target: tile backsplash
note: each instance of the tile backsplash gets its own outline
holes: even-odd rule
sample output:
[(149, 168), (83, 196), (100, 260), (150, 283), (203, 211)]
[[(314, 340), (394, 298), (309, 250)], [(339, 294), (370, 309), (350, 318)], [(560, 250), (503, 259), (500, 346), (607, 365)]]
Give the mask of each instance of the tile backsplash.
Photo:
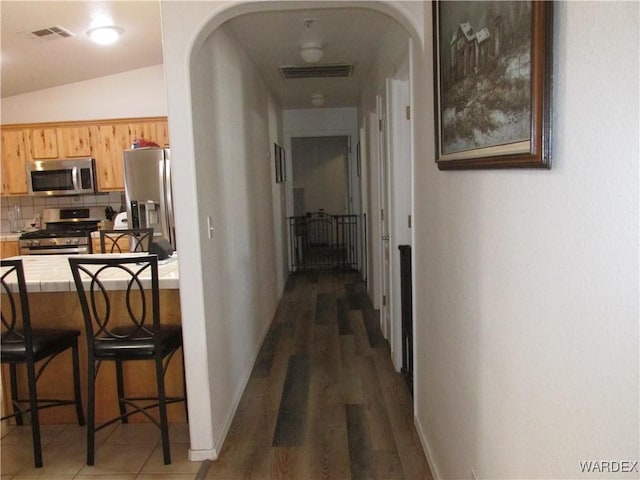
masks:
[(33, 219), (39, 215), (42, 219), (42, 213), (45, 208), (67, 207), (80, 206), (111, 206), (116, 212), (125, 206), (124, 192), (111, 192), (102, 194), (92, 195), (53, 197), (34, 197), (30, 196), (12, 197), (4, 197), (0, 198), (0, 232), (4, 234), (10, 233), (9, 217), (8, 213), (10, 209), (17, 205), (21, 207), (21, 218), (18, 220), (20, 225), (24, 225), (25, 229), (30, 227)]

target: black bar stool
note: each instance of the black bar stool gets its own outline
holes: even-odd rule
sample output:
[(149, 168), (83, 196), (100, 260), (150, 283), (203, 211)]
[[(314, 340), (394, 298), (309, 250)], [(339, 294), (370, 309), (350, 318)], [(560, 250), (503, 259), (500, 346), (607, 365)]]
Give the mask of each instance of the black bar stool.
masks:
[(100, 230), (100, 235), (101, 253), (117, 253), (140, 252), (149, 252), (153, 238), (153, 228), (134, 228), (130, 229), (110, 230)]
[[(84, 257), (68, 257), (84, 316), (88, 347), (88, 416), (87, 439), (87, 465), (94, 465), (95, 432), (118, 421), (126, 423), (130, 415), (142, 413), (161, 429), (164, 463), (171, 464), (168, 429), (167, 404), (184, 401), (187, 395), (180, 397), (167, 397), (165, 390), (165, 374), (171, 358), (182, 345), (182, 331), (180, 325), (164, 325), (160, 323), (158, 269), (158, 259), (156, 255), (132, 255), (109, 258), (88, 256)], [(120, 415), (97, 426), (95, 422), (95, 387), (97, 374), (102, 361), (115, 361), (118, 401)], [(123, 363), (128, 361), (153, 361), (155, 365), (157, 392), (157, 397), (128, 397), (124, 390)], [(105, 280), (111, 277), (126, 283), (126, 287), (110, 291)], [(118, 306), (113, 294), (124, 295), (124, 305)], [(158, 407), (157, 420), (148, 410)]]
[[(78, 347), (79, 330), (50, 328), (32, 328), (23, 264), (21, 259), (0, 261), (1, 273), (0, 279), (2, 298), (1, 318), (2, 328), (0, 352), (1, 364), (9, 364), (12, 404), (12, 413), (2, 417), (2, 420), (15, 417), (17, 425), (24, 425), (23, 415), (30, 413), (35, 467), (39, 468), (43, 466), (40, 433), (39, 410), (64, 405), (75, 405), (79, 425), (85, 424), (81, 398)], [(38, 399), (37, 382), (50, 362), (59, 354), (70, 349), (72, 353), (73, 369), (74, 399)], [(21, 398), (19, 394), (17, 368), (19, 364), (25, 364), (28, 386), (28, 399)], [(36, 363), (43, 361), (36, 370)], [(22, 407), (22, 403), (29, 406)]]

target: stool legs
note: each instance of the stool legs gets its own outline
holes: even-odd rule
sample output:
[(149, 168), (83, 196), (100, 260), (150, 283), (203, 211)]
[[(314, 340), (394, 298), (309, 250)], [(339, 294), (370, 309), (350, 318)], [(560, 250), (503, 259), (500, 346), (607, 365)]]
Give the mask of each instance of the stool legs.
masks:
[(95, 433), (95, 391), (96, 369), (96, 363), (93, 358), (89, 358), (88, 379), (88, 395), (87, 393), (88, 401), (88, 412), (87, 435), (87, 459), (86, 461), (87, 465), (94, 465)]
[(165, 372), (162, 358), (159, 353), (155, 359), (156, 374), (157, 380), (157, 390), (158, 396), (159, 416), (161, 433), (163, 452), (163, 456), (164, 464), (167, 465), (171, 463), (170, 446), (169, 442), (168, 421), (164, 375)]
[(76, 341), (72, 348), (73, 374), (74, 391), (76, 412), (78, 422), (81, 426), (85, 425), (85, 420), (83, 410), (81, 395), (80, 369), (79, 362), (79, 356), (78, 345)]
[(27, 362), (26, 365), (28, 381), (29, 399), (31, 418), (31, 423), (35, 467), (39, 469), (43, 465), (40, 433), (40, 429), (38, 407), (35, 366), (33, 362)]
[(124, 386), (123, 371), (122, 361), (116, 361), (116, 371), (117, 391), (119, 406), (119, 412), (121, 417), (121, 423), (126, 424), (128, 423), (128, 417), (125, 415), (127, 414), (126, 403), (124, 400), (125, 396)]
[(12, 405), (13, 411), (15, 415), (17, 425), (23, 425), (24, 421), (22, 416), (21, 411), (17, 403), (19, 396), (18, 392), (17, 373), (17, 367), (15, 363), (9, 364), (10, 374), (10, 380), (12, 401)]

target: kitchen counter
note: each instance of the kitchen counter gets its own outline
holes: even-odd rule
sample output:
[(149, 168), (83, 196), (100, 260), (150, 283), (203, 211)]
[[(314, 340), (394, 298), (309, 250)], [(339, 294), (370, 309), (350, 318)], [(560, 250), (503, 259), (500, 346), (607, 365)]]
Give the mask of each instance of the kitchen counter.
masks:
[(18, 241), (20, 237), (22, 234), (22, 232), (18, 233), (12, 233), (14, 232), (10, 233), (0, 233), (0, 241)]
[[(28, 255), (13, 258), (22, 258), (25, 274), (28, 292), (76, 292), (71, 270), (68, 261), (68, 255)], [(159, 286), (160, 290), (179, 289), (179, 281), (177, 253), (172, 256), (159, 262)], [(113, 271), (103, 284), (107, 290), (126, 290), (126, 283), (123, 279), (121, 272)], [(90, 258), (96, 258), (100, 256), (127, 256), (123, 254), (92, 254)], [(146, 278), (151, 277), (148, 273)]]
[[(83, 316), (68, 260), (69, 255), (30, 255), (11, 258), (22, 258), (26, 276), (32, 325), (37, 328), (74, 328), (84, 332), (85, 328)], [(160, 308), (162, 324), (181, 325), (177, 254), (173, 256), (159, 262)], [(73, 387), (70, 375), (56, 375), (55, 371), (71, 371), (71, 355), (60, 355), (54, 359), (55, 365), (48, 369), (38, 382), (38, 391), (43, 398), (67, 395)], [(118, 415), (118, 405), (115, 389), (114, 368), (103, 367), (96, 386), (96, 421), (103, 422)], [(125, 382), (128, 393), (138, 397), (152, 396), (156, 391), (155, 377), (153, 362), (130, 362), (125, 368)], [(165, 376), (167, 395), (178, 396), (182, 394), (183, 370), (181, 354), (172, 360)], [(77, 422), (73, 408), (53, 408), (40, 411), (41, 424), (73, 424)], [(104, 281), (105, 288), (113, 290), (111, 297), (113, 307), (126, 305), (126, 284), (118, 272), (113, 272), (110, 279)], [(80, 336), (79, 347), (82, 391), (87, 391), (87, 348), (84, 333)], [(167, 406), (170, 422), (186, 422), (184, 405), (177, 403)], [(147, 417), (136, 415), (131, 418), (130, 422), (148, 422)], [(91, 258), (102, 256), (125, 256), (121, 254), (92, 254)], [(9, 389), (4, 389), (5, 407), (8, 401)], [(123, 320), (115, 315), (112, 321), (116, 324)], [(7, 366), (3, 365), (3, 374), (8, 378)], [(22, 384), (21, 388), (24, 399), (26, 386)]]

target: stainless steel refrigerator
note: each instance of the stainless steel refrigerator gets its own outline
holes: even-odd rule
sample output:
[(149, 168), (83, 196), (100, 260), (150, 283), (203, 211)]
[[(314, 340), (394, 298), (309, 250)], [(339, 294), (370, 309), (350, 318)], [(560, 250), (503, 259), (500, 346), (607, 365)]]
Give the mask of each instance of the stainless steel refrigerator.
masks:
[(170, 155), (170, 148), (136, 148), (138, 149), (125, 150), (123, 154), (125, 178), (125, 194), (129, 228), (154, 228), (154, 235), (156, 239), (160, 237), (166, 239), (176, 250), (175, 227), (173, 209), (173, 198), (171, 184)]

